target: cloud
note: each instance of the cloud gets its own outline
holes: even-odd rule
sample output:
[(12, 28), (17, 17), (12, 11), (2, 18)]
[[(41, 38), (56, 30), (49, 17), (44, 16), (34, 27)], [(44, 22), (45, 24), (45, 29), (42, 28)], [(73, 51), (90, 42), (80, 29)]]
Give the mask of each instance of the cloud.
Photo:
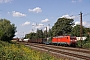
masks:
[(16, 32), (15, 35), (18, 35), (20, 33)]
[(33, 30), (28, 31), (27, 34), (32, 32), (36, 33), (37, 30), (35, 29), (31, 29)]
[(75, 25), (80, 25), (80, 23), (81, 22), (77, 21), (76, 20)]
[(6, 13), (9, 15), (12, 13), (8, 12)]
[(45, 25), (43, 24), (38, 24), (36, 27), (36, 28), (40, 29)]
[(21, 38), (26, 36), (24, 35), (30, 32), (26, 32), (18, 31), (14, 34), (16, 35), (15, 38), (18, 38), (16, 37)]
[(33, 9), (28, 9), (29, 12), (33, 12), (38, 13), (42, 12), (42, 9), (38, 7), (37, 7)]
[(17, 31), (15, 34), (16, 36), (14, 37), (18, 38), (16, 37), (21, 37), (22, 35), (21, 34), (22, 32), (21, 31)]
[(77, 0), (80, 2), (82, 2), (82, 0)]
[[(75, 25), (80, 25), (80, 23), (81, 22), (77, 21), (76, 20)], [(88, 23), (86, 22), (82, 22), (82, 23), (85, 27)]]
[(45, 18), (47, 19), (45, 19), (40, 22), (49, 22), (49, 19)]
[(38, 28), (40, 30), (41, 28), (43, 32), (44, 30), (45, 32), (46, 28), (47, 27), (47, 31), (49, 31), (50, 27), (48, 24), (48, 26), (45, 26), (46, 25), (39, 23), (41, 24), (36, 24), (34, 23), (32, 24), (33, 28), (31, 31), (34, 32), (36, 32)]
[(73, 0), (70, 2), (74, 3), (78, 2), (82, 2), (82, 0)]
[(77, 17), (75, 16), (71, 16), (67, 14), (65, 15), (64, 15), (61, 17), (59, 18), (64, 18), (75, 19)]
[[(50, 27), (51, 26), (47, 26), (47, 31), (49, 31)], [(46, 28), (46, 26), (44, 29), (45, 32)]]
[(33, 27), (37, 29), (42, 29), (44, 26), (44, 24), (38, 23), (40, 24), (35, 23), (32, 23), (32, 27)]
[(31, 31), (29, 32), (35, 32), (36, 34), (37, 30), (38, 29), (40, 29), (38, 30), (43, 29), (44, 25), (45, 24), (38, 23), (40, 24), (34, 23), (32, 23), (32, 27), (33, 27)]
[(12, 11), (13, 18), (14, 17), (25, 17), (27, 15), (20, 12)]
[(70, 1), (74, 3), (77, 1), (75, 0)]
[(0, 3), (10, 3), (14, 0), (0, 0)]
[(23, 26), (30, 25), (30, 22), (26, 21), (26, 22), (21, 25)]
[(45, 25), (43, 24), (37, 24), (33, 23), (32, 26), (39, 29), (43, 27)]
[(33, 28), (35, 25), (36, 27), (36, 23), (32, 23)]
[[(90, 23), (88, 22), (83, 21), (82, 24), (83, 26), (88, 27), (90, 28)], [(75, 22), (75, 26), (78, 25), (80, 25), (80, 23), (81, 22), (77, 21)]]

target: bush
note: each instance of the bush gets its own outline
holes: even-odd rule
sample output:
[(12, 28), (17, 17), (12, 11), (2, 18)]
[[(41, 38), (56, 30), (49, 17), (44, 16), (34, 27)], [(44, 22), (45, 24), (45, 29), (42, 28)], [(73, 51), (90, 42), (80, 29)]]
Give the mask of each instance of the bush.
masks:
[[(85, 48), (90, 48), (90, 41), (84, 40), (82, 40), (82, 47)], [(81, 41), (77, 41), (77, 47), (81, 47)]]
[(40, 53), (39, 51), (35, 51), (30, 48), (23, 45), (14, 43), (15, 44), (11, 43), (0, 41), (0, 60), (57, 60), (52, 56), (50, 56), (46, 53)]
[(89, 48), (90, 50), (90, 43), (87, 43), (82, 46), (85, 48)]

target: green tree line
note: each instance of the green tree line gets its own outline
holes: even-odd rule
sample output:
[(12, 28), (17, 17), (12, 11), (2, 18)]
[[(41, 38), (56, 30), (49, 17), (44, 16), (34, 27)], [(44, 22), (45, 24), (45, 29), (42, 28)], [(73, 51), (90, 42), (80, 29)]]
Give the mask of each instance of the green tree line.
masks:
[[(56, 36), (65, 35), (78, 36), (76, 37), (80, 36), (80, 25), (76, 25), (76, 27), (73, 19), (64, 18), (60, 18), (56, 21), (58, 22), (55, 22), (54, 27), (53, 25), (51, 29), (48, 30), (50, 31), (44, 31), (44, 33), (41, 29), (40, 31), (38, 28), (36, 33), (33, 32), (33, 33), (26, 34), (25, 38), (31, 38), (29, 39), (36, 38), (43, 38)], [(82, 26), (82, 30), (83, 36), (87, 36), (90, 31), (90, 28), (89, 28)]]

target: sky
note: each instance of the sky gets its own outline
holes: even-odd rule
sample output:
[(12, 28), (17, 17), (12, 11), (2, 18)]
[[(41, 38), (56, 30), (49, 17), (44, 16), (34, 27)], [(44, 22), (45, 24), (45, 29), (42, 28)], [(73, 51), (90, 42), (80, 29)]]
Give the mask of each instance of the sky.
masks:
[(17, 35), (14, 37), (18, 37), (20, 38), (25, 36), (25, 34), (27, 34), (31, 32), (36, 32), (37, 29), (42, 29), (44, 32), (45, 28), (46, 26), (48, 29), (51, 28), (58, 19), (59, 18), (65, 17), (68, 18), (73, 18), (75, 23), (76, 24), (80, 24), (80, 15), (79, 15), (81, 11), (83, 14), (83, 18), (82, 16), (83, 20), (82, 18), (83, 22), (83, 26), (90, 28), (90, 6), (89, 8), (90, 4), (90, 0), (0, 0), (0, 19), (5, 19), (3, 18), (10, 20), (11, 23), (16, 24), (14, 25), (18, 28), (16, 30), (18, 31), (14, 34)]

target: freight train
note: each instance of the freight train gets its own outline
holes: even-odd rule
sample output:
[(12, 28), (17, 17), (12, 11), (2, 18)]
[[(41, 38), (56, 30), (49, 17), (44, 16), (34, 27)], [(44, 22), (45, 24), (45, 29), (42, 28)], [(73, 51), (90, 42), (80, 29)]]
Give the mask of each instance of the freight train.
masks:
[[(51, 38), (53, 39), (49, 38), (45, 39), (46, 38), (42, 39), (44, 38), (31, 39), (29, 39), (26, 41), (27, 40), (22, 40), (22, 41), (30, 43), (36, 43), (49, 44), (58, 45), (71, 46), (76, 46), (77, 42), (77, 40), (75, 36), (57, 36), (55, 37)], [(21, 41), (21, 40), (20, 39), (20, 41)]]

